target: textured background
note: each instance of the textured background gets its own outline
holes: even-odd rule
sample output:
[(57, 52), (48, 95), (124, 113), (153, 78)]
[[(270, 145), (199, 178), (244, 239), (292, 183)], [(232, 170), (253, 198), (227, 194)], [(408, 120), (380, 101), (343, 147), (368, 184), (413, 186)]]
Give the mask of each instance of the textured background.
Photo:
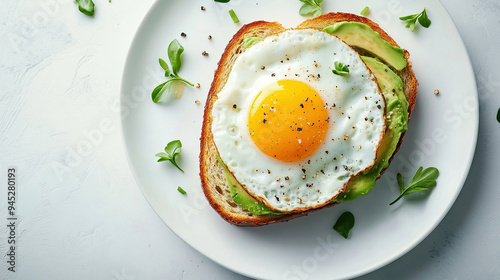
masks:
[[(6, 182), (7, 167), (16, 167), (18, 175), (17, 211), (18, 229), (17, 274), (8, 273), (5, 261), (7, 230), (0, 230), (0, 279), (104, 279), (121, 280), (144, 279), (246, 279), (219, 266), (198, 253), (170, 231), (158, 217), (141, 194), (127, 165), (119, 129), (118, 98), (123, 63), (134, 33), (153, 0), (134, 1), (131, 5), (120, 1), (96, 1), (99, 11), (93, 19), (80, 14), (72, 0), (20, 0), (0, 2), (0, 182)], [(480, 129), (476, 155), (467, 181), (458, 199), (440, 225), (419, 245), (400, 259), (359, 279), (498, 279), (500, 275), (500, 212), (498, 207), (500, 154), (499, 150), (500, 126), (495, 117), (500, 104), (500, 60), (497, 49), (500, 45), (499, 1), (493, 0), (452, 1), (441, 0), (455, 22), (469, 52), (478, 84), (480, 103)], [(0, 192), (0, 221), (6, 221), (6, 189)]]

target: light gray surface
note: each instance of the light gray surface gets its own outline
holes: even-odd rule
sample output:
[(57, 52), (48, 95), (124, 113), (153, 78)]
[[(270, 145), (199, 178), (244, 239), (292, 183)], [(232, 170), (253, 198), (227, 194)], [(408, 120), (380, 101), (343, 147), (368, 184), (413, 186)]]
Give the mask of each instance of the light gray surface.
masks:
[[(8, 230), (0, 231), (1, 279), (246, 279), (215, 264), (187, 245), (164, 225), (144, 199), (127, 165), (119, 129), (119, 117), (116, 105), (124, 59), (137, 25), (153, 2), (149, 0), (130, 3), (97, 1), (98, 12), (94, 18), (87, 18), (78, 12), (74, 3), (69, 0), (21, 1), (0, 2), (0, 84), (2, 88), (0, 95), (0, 182), (6, 182), (7, 167), (16, 167), (18, 176), (17, 209), (18, 220), (16, 273), (10, 273), (5, 262)], [(442, 0), (456, 24), (469, 52), (476, 76), (480, 99), (480, 129), (476, 155), (467, 181), (458, 199), (441, 224), (419, 245), (400, 259), (360, 279), (493, 279), (500, 277), (500, 219), (498, 178), (500, 125), (495, 118), (500, 102), (499, 57), (495, 54), (500, 43), (498, 14), (500, 6), (497, 1), (460, 1)], [(0, 194), (0, 221), (7, 226), (6, 188)]]

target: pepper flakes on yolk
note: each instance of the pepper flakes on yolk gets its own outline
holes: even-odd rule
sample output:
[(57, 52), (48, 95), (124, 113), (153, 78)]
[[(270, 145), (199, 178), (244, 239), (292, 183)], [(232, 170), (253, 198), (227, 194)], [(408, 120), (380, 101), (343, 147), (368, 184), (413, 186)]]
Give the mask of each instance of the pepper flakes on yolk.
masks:
[(265, 154), (271, 157), (284, 162), (293, 162), (304, 159), (313, 154), (324, 140), (327, 134), (329, 120), (328, 111), (322, 99), (314, 89), (301, 81), (291, 80), (279, 80), (266, 87), (258, 94), (253, 103), (249, 115), (248, 127), (251, 138), (257, 147)]

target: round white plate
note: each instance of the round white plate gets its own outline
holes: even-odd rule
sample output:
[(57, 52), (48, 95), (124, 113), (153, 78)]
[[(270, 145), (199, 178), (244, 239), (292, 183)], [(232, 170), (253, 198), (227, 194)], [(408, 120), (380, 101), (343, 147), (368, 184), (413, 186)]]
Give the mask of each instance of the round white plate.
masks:
[[(226, 4), (211, 0), (199, 1), (172, 0), (156, 2), (144, 19), (130, 48), (123, 76), (121, 98), (123, 134), (131, 167), (141, 189), (153, 208), (171, 229), (194, 248), (225, 267), (247, 276), (263, 279), (327, 279), (350, 278), (367, 273), (387, 264), (406, 253), (426, 237), (444, 217), (457, 197), (467, 176), (476, 145), (478, 125), (477, 91), (470, 61), (460, 37), (450, 17), (439, 1), (369, 1), (370, 13), (368, 17), (377, 22), (404, 48), (409, 50), (416, 75), (419, 81), (417, 104), (401, 149), (390, 167), (369, 195), (289, 222), (254, 228), (242, 228), (228, 224), (209, 206), (201, 191), (198, 164), (199, 142), (204, 105), (216, 65), (228, 41), (243, 24), (258, 20), (277, 21), (288, 27), (292, 27), (307, 19), (297, 14), (302, 2), (287, 0), (260, 1), (252, 0), (232, 0)], [(154, 104), (149, 96), (154, 87), (165, 80), (157, 58), (167, 59), (166, 49), (172, 39), (178, 39), (185, 49), (180, 76), (194, 83), (200, 83), (200, 88), (186, 87), (183, 97), (168, 104)], [(399, 194), (395, 174), (400, 171), (408, 182), (419, 166), (427, 167), (434, 166), (441, 170), (437, 185), (432, 192), (406, 197), (393, 206), (388, 205)], [(182, 140), (183, 149), (178, 161), (185, 173), (180, 172), (168, 162), (157, 163), (154, 155), (162, 151), (168, 142), (175, 139)], [(425, 7), (432, 22), (430, 29), (419, 27), (412, 33), (397, 17), (420, 12)], [(337, 11), (359, 13), (368, 3), (362, 0), (348, 1), (323, 1), (323, 12)], [(350, 211), (355, 215), (356, 223), (347, 241), (331, 228), (339, 215), (345, 211)], [(238, 24), (233, 23), (228, 13), (233, 8), (240, 20)], [(187, 191), (187, 195), (180, 194), (177, 190), (178, 185)], [(438, 96), (434, 95), (436, 88), (441, 92)], [(202, 56), (203, 51), (208, 52), (209, 56)]]

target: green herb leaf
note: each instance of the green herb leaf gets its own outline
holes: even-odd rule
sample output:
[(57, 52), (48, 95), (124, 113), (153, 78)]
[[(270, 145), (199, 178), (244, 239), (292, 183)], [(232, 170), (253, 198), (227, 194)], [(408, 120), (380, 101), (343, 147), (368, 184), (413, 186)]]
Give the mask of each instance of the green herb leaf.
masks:
[(180, 69), (181, 65), (181, 59), (180, 57), (184, 49), (177, 40), (178, 39), (175, 39), (169, 44), (168, 49), (168, 55), (170, 63), (172, 67), (172, 71), (174, 75), (177, 75), (177, 73)]
[(399, 17), (400, 20), (405, 21), (416, 18), (420, 15), (418, 14), (412, 14), (414, 15), (402, 16), (404, 17)]
[(413, 32), (415, 28), (415, 21), (410, 21), (404, 26), (407, 28), (408, 28)]
[(168, 160), (169, 161), (181, 171), (184, 173), (184, 171), (177, 165), (176, 160), (176, 156), (180, 154), (182, 146), (180, 140), (174, 140), (170, 142), (169, 142), (165, 148), (165, 152), (158, 153), (154, 156), (159, 157), (158, 162), (166, 161)]
[[(157, 86), (152, 92), (152, 101), (157, 104), (162, 98), (165, 92), (169, 92), (173, 88), (179, 89), (179, 87), (173, 87), (171, 81), (180, 81), (191, 86), (195, 86), (193, 84), (177, 75), (177, 73), (180, 69), (181, 65), (181, 54), (183, 53), (184, 49), (175, 38), (168, 46), (168, 54), (169, 60), (171, 64), (173, 73), (171, 73), (167, 63), (163, 59), (159, 58), (159, 63), (161, 67), (165, 70), (165, 77), (171, 78), (163, 83)], [(179, 98), (182, 94), (178, 94)]]
[(171, 83), (172, 83), (173, 79), (170, 79), (165, 82), (159, 92), (157, 93), (156, 102), (153, 100), (156, 104), (157, 103), (163, 99), (164, 100), (165, 100), (164, 95), (167, 92), (169, 92)]
[(420, 17), (418, 19), (419, 22), (423, 27), (428, 28), (431, 24), (431, 22), (427, 15), (425, 8), (424, 8), (423, 12), (422, 12)]
[(400, 189), (401, 192), (404, 191), (404, 178), (402, 174), (398, 173), (397, 175), (397, 179), (398, 185)]
[(322, 9), (320, 5), (323, 0), (298, 0), (303, 3), (304, 3), (301, 7), (298, 13), (302, 16), (312, 15), (316, 17), (317, 16), (321, 15), (322, 11)]
[[(154, 89), (152, 93), (152, 99), (154, 103), (157, 103), (163, 100), (169, 100), (174, 97), (179, 99), (182, 95), (182, 90), (184, 89), (178, 86), (184, 86), (182, 85), (174, 84), (175, 81), (179, 81), (189, 85), (194, 86), (192, 83), (175, 75), (170, 75), (174, 77), (161, 84)], [(164, 96), (166, 92), (167, 94), (168, 92), (168, 96)], [(172, 92), (176, 90), (174, 89), (178, 90), (176, 92)], [(173, 93), (178, 93), (174, 95)], [(167, 98), (170, 97), (172, 98)]]
[[(162, 90), (164, 86), (167, 82), (165, 82), (159, 85), (153, 90), (152, 95), (152, 101), (155, 103), (157, 103), (160, 99), (162, 93), (161, 90)], [(160, 91), (161, 93), (160, 95)]]
[(405, 27), (410, 29), (413, 33), (417, 20), (424, 28), (428, 28), (431, 24), (431, 20), (428, 17), (426, 11), (425, 7), (422, 12), (418, 14), (414, 14), (406, 16), (399, 17), (400, 20), (408, 22), (405, 26)]
[(163, 152), (159, 153), (158, 153), (154, 156), (159, 157), (161, 157), (156, 161), (159, 162), (170, 160), (168, 159), (169, 157), (169, 155)]
[(500, 123), (500, 109), (499, 107), (497, 114), (497, 116), (496, 117), (498, 122)]
[(299, 14), (302, 16), (313, 15), (317, 12), (318, 8), (315, 6), (308, 4), (303, 4), (299, 10)]
[(369, 12), (369, 7), (367, 6), (366, 5), (360, 13), (362, 16), (366, 16)]
[(355, 220), (354, 215), (350, 212), (344, 212), (338, 219), (333, 227), (334, 230), (336, 231), (346, 239), (347, 239), (350, 231), (353, 227), (355, 223)]
[(181, 194), (185, 195), (186, 193), (186, 191), (179, 186), (177, 189)]
[(349, 70), (348, 66), (343, 64), (343, 63), (336, 61), (334, 63), (335, 69), (332, 69), (332, 72), (337, 75), (344, 76), (348, 75), (349, 74)]
[(95, 11), (94, 8), (94, 4), (92, 0), (75, 0), (75, 1), (78, 5), (79, 11), (88, 16), (93, 16)]
[(438, 169), (434, 167), (430, 167), (424, 170), (421, 166), (417, 171), (407, 187), (404, 187), (404, 181), (403, 177), (399, 172), (397, 176), (398, 184), (401, 190), (401, 194), (392, 202), (389, 204), (392, 205), (404, 196), (412, 193), (420, 191), (424, 191), (432, 189), (436, 184), (436, 180), (439, 175)]
[(239, 23), (239, 20), (236, 14), (233, 9), (231, 9), (227, 12), (229, 12), (229, 14), (231, 17), (234, 23)]
[(168, 64), (161, 58), (159, 58), (159, 63), (161, 67), (165, 70), (165, 77), (169, 77), (170, 76), (170, 72)]
[(243, 48), (245, 49), (262, 40), (264, 38), (260, 37), (248, 37), (243, 40)]

